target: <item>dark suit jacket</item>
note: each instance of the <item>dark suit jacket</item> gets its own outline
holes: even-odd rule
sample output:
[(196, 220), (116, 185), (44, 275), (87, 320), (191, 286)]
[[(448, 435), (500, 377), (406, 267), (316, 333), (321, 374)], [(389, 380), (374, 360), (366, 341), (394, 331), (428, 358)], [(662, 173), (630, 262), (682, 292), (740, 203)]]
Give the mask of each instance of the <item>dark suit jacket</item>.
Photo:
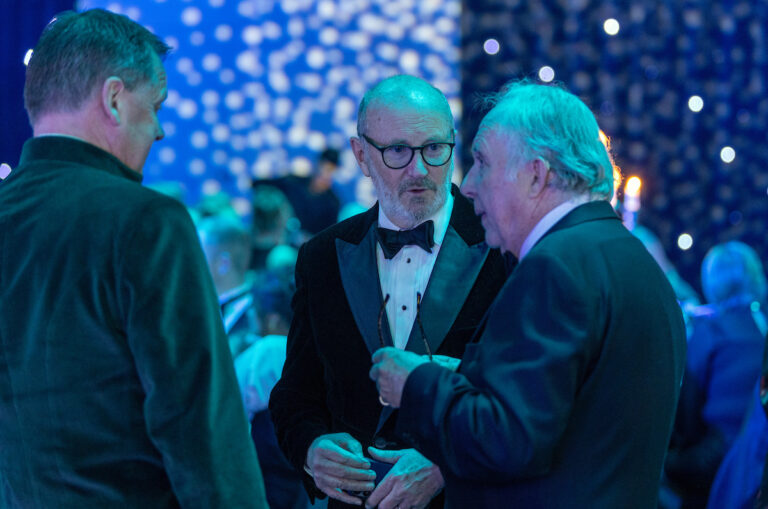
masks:
[[(375, 231), (379, 209), (375, 206), (368, 211), (329, 228), (304, 245), (299, 252), (296, 270), (297, 290), (293, 300), (294, 317), (288, 337), (287, 356), (281, 379), (271, 394), (270, 407), (281, 448), (295, 468), (302, 469), (309, 446), (316, 437), (326, 433), (347, 432), (361, 442), (364, 448), (371, 445), (381, 448), (400, 449), (406, 446), (394, 437), (390, 408), (381, 407), (374, 382), (370, 380), (371, 354), (381, 347), (376, 323), (383, 298), (377, 271)], [(483, 315), (505, 279), (504, 264), (498, 251), (489, 249), (483, 242), (484, 232), (468, 201), (453, 187), (455, 199), (449, 227), (425, 292), (421, 310), (424, 329), (433, 353), (460, 357)], [(419, 353), (426, 353), (416, 326), (411, 333), (406, 349)], [(387, 344), (392, 344), (386, 317), (383, 321), (383, 333)], [(311, 480), (307, 477), (307, 489), (318, 495)]]
[(75, 508), (266, 507), (264, 488), (239, 393), (210, 275), (193, 225), (182, 203), (140, 186), (141, 176), (100, 148), (66, 137), (41, 137), (26, 142), (20, 164), (0, 186), (0, 508)]
[(441, 467), (446, 479), (446, 507), (492, 508), (501, 507), (592, 509), (655, 508), (664, 453), (668, 442), (684, 365), (685, 335), (682, 316), (669, 283), (644, 247), (624, 228), (608, 202), (593, 202), (579, 206), (557, 223), (519, 263), (491, 308), (479, 341), (468, 346), (458, 374), (430, 364), (419, 366), (406, 380), (397, 426), (397, 434)]

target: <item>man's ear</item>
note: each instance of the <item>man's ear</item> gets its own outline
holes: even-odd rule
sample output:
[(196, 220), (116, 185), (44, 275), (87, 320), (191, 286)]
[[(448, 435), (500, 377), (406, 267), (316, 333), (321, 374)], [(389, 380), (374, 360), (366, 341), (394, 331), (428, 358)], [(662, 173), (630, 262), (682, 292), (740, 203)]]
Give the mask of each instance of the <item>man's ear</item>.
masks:
[(356, 137), (350, 137), (350, 145), (356, 160), (363, 173), (366, 177), (370, 177), (370, 171), (366, 164), (364, 151), (362, 143), (360, 139)]
[(529, 194), (533, 197), (538, 196), (545, 190), (549, 183), (550, 175), (550, 165), (546, 160), (538, 156), (527, 164), (525, 169), (528, 173), (530, 180)]
[(124, 99), (125, 86), (123, 82), (119, 77), (111, 76), (104, 81), (101, 91), (101, 107), (110, 122), (114, 125), (119, 125), (121, 121), (122, 100)]

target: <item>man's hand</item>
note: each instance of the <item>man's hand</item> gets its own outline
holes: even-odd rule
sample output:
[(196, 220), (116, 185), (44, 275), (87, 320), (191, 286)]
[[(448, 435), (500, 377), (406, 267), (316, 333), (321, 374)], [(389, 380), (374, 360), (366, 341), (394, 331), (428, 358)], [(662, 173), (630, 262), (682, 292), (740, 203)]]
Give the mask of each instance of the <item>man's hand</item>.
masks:
[(369, 446), (368, 451), (373, 458), (383, 462), (394, 463), (393, 467), (365, 502), (367, 508), (379, 507), (381, 509), (408, 508), (422, 508), (426, 506), (444, 485), (444, 480), (439, 468), (428, 460), (414, 449), (408, 449), (396, 451), (380, 450)]
[(408, 375), (419, 365), (430, 361), (426, 358), (416, 354), (391, 347), (386, 347), (378, 350), (374, 353), (372, 359), (373, 365), (369, 374), (371, 379), (375, 381), (382, 401), (396, 409), (400, 405), (403, 388)]
[(456, 372), (461, 362), (461, 359), (453, 357), (442, 355), (433, 355), (431, 361), (451, 371)]
[(371, 470), (369, 461), (364, 457), (361, 444), (347, 433), (325, 434), (316, 438), (309, 448), (307, 456), (307, 465), (311, 471), (316, 486), (324, 493), (333, 498), (349, 504), (362, 505), (361, 499), (343, 492), (342, 490), (368, 492), (374, 489), (375, 472)]

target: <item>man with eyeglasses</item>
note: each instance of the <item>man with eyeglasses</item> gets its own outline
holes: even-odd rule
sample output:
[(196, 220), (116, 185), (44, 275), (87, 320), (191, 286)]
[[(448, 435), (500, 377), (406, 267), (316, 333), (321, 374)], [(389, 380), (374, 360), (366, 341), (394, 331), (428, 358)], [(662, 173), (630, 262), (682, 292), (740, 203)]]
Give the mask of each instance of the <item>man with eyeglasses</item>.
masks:
[(476, 339), (467, 347), (458, 372), (449, 371), (408, 352), (385, 347), (374, 354), (371, 373), (384, 400), (399, 408), (395, 433), (441, 467), (446, 481), (445, 496), (447, 508), (646, 509), (656, 507), (662, 466), (670, 437), (684, 366), (686, 342), (682, 313), (667, 278), (643, 245), (624, 227), (609, 201), (613, 194), (613, 165), (593, 114), (579, 98), (560, 87), (524, 82), (510, 84), (495, 97), (495, 105), (482, 121), (473, 145), (474, 162), (461, 188), (472, 200), (485, 228), (487, 243), (513, 254), (520, 260), (492, 305)]
[[(484, 244), (482, 227), (470, 204), (451, 183), (455, 134), (452, 115), (445, 96), (420, 78), (402, 75), (386, 79), (365, 94), (358, 112), (358, 136), (351, 139), (351, 147), (364, 174), (372, 179), (379, 201), (376, 206), (319, 234), (300, 249), (296, 271), (297, 290), (293, 302), (294, 318), (288, 338), (287, 357), (282, 377), (272, 393), (270, 407), (281, 447), (294, 466), (307, 472), (306, 485), (310, 496), (330, 495), (329, 507), (345, 507), (349, 504), (383, 508), (441, 506), (443, 479), (438, 468), (413, 449), (406, 448), (393, 434), (395, 411), (377, 396), (376, 387), (368, 377), (371, 354), (385, 344), (410, 351), (454, 368), (483, 315), (506, 277), (502, 256)], [(393, 465), (385, 478), (381, 473), (375, 487), (375, 472), (384, 464)]]

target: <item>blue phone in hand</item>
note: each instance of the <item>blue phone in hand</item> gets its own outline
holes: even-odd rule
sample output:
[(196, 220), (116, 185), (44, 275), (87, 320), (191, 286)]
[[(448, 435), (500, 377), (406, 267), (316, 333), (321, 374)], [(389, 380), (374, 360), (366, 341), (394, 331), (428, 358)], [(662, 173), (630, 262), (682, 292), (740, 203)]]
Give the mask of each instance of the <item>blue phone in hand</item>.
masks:
[[(376, 473), (376, 477), (374, 481), (374, 488), (378, 485), (392, 468), (394, 464), (392, 463), (387, 463), (370, 458), (366, 458), (370, 463), (370, 469)], [(367, 498), (371, 491), (365, 492), (361, 491), (341, 490), (348, 494), (363, 499)]]

